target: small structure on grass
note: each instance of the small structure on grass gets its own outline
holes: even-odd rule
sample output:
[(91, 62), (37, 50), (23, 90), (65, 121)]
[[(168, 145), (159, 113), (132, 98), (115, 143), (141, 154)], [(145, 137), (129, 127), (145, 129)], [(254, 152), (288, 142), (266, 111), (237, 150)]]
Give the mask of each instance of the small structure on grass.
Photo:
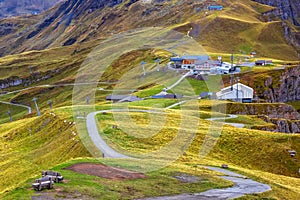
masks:
[(165, 93), (167, 94), (160, 94), (152, 96), (152, 99), (179, 99), (183, 98), (183, 95), (177, 94), (171, 94)]
[(257, 60), (256, 62), (255, 60), (255, 65), (260, 66), (265, 66), (266, 65), (266, 61), (264, 60)]
[(111, 101), (115, 103), (118, 102), (132, 102), (139, 101), (143, 100), (143, 99), (136, 97), (138, 96), (128, 95), (108, 95), (107, 97), (106, 95), (106, 100), (109, 101)]
[(228, 169), (230, 167), (226, 164), (223, 164), (222, 163), (221, 168)]

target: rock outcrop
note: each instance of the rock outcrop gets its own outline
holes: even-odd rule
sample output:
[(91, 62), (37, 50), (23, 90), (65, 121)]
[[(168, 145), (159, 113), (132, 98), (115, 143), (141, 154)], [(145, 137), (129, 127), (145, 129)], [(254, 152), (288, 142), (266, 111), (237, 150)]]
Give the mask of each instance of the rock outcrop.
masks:
[(276, 103), (272, 104), (266, 103), (258, 104), (254, 103), (250, 104), (246, 104), (228, 103), (227, 106), (227, 113), (233, 114), (244, 115), (256, 115), (260, 118), (267, 122), (276, 125), (268, 127), (258, 126), (254, 128), (257, 129), (275, 132), (292, 133), (300, 133), (300, 114), (291, 106), (286, 104), (280, 103)]
[(268, 5), (273, 6), (278, 8), (278, 10), (273, 12), (276, 16), (281, 18), (283, 20), (291, 20), (295, 26), (300, 26), (300, 0), (283, 0), (285, 1), (279, 0), (253, 0), (253, 1)]
[(268, 102), (274, 103), (275, 102), (285, 102), (296, 101), (300, 100), (300, 66), (296, 67), (289, 67), (282, 71), (281, 75), (279, 77), (273, 76), (269, 76), (265, 78), (264, 83), (264, 92), (261, 94), (259, 94), (261, 98), (265, 99)]

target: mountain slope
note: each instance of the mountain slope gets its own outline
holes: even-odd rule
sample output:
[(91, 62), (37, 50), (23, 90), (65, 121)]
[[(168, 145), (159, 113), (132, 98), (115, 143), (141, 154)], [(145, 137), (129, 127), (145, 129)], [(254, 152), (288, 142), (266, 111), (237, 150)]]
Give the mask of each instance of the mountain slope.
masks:
[[(53, 47), (70, 45), (107, 37), (120, 32), (141, 27), (156, 26), (174, 28), (185, 33), (193, 27), (194, 38), (206, 47), (208, 51), (225, 52), (239, 51), (245, 49), (255, 50), (263, 56), (292, 60), (299, 59), (294, 47), (287, 44), (284, 36), (282, 28), (278, 20), (272, 23), (261, 21), (262, 13), (273, 9), (273, 7), (261, 5), (257, 7), (257, 3), (247, 0), (240, 1), (228, 0), (221, 3), (226, 8), (222, 11), (206, 11), (207, 6), (210, 5), (210, 1), (199, 2), (177, 1), (154, 1), (150, 4), (146, 4), (141, 1), (127, 0), (128, 1), (114, 0), (107, 1), (99, 0), (95, 1), (69, 0), (42, 15), (28, 18), (25, 25), (20, 26), (20, 18), (15, 20), (9, 19), (2, 20), (0, 23), (0, 56), (23, 52), (29, 50), (40, 50)], [(278, 35), (269, 42), (264, 42), (265, 38), (260, 35), (267, 35), (274, 32)], [(13, 31), (9, 31), (4, 28), (9, 25)], [(7, 48), (7, 43), (12, 44)], [(235, 36), (235, 40), (230, 39)]]
[(39, 13), (47, 10), (62, 0), (20, 0), (22, 1), (16, 0), (0, 0), (0, 18), (4, 18), (14, 16), (30, 14), (39, 14)]

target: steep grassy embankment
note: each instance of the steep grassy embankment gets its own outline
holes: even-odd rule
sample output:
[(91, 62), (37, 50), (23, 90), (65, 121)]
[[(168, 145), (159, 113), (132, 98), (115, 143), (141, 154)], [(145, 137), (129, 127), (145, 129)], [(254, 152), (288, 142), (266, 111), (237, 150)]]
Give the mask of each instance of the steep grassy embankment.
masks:
[(70, 118), (52, 113), (53, 114), (47, 113), (39, 118), (30, 118), (21, 120), (11, 123), (0, 125), (0, 153), (1, 151), (0, 160), (1, 171), (0, 174), (0, 194), (20, 186), (25, 180), (40, 174), (42, 170), (48, 169), (69, 159), (84, 156), (88, 156), (89, 154), (80, 141), (74, 125)]

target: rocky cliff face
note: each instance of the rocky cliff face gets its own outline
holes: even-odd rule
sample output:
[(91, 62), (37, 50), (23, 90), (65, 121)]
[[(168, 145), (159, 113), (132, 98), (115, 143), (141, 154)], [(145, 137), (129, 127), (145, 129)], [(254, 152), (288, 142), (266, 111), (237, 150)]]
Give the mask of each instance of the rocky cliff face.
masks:
[(266, 103), (262, 104), (245, 104), (227, 103), (227, 113), (233, 114), (246, 115), (256, 115), (265, 121), (274, 125), (269, 127), (263, 126), (258, 126), (254, 128), (267, 131), (287, 133), (300, 133), (300, 114), (291, 106), (283, 103), (277, 104), (270, 104)]
[(227, 106), (227, 113), (233, 114), (244, 115), (265, 115), (271, 118), (281, 119), (280, 118), (291, 120), (300, 120), (300, 114), (291, 106), (286, 104), (280, 103), (268, 104), (270, 103), (257, 103), (259, 104), (254, 103), (248, 104), (244, 104), (228, 103)]
[(253, 1), (268, 5), (273, 6), (278, 8), (278, 10), (273, 12), (273, 14), (277, 15), (279, 17), (283, 20), (291, 20), (295, 26), (300, 26), (300, 0), (259, 0), (255, 0)]
[(260, 118), (269, 123), (271, 123), (275, 125), (274, 127), (264, 127), (258, 128), (261, 130), (276, 132), (289, 133), (300, 133), (300, 120), (292, 120), (280, 118), (281, 119), (275, 118), (271, 118), (265, 115), (261, 116), (259, 116)]
[(47, 10), (62, 0), (0, 0), (0, 18), (2, 18), (14, 16), (32, 14), (39, 14), (39, 13)]
[(266, 77), (264, 81), (264, 92), (262, 93), (260, 97), (265, 99), (266, 101), (271, 102), (283, 102), (296, 101), (300, 100), (300, 66), (296, 67), (291, 67), (284, 69), (279, 77), (273, 76)]

